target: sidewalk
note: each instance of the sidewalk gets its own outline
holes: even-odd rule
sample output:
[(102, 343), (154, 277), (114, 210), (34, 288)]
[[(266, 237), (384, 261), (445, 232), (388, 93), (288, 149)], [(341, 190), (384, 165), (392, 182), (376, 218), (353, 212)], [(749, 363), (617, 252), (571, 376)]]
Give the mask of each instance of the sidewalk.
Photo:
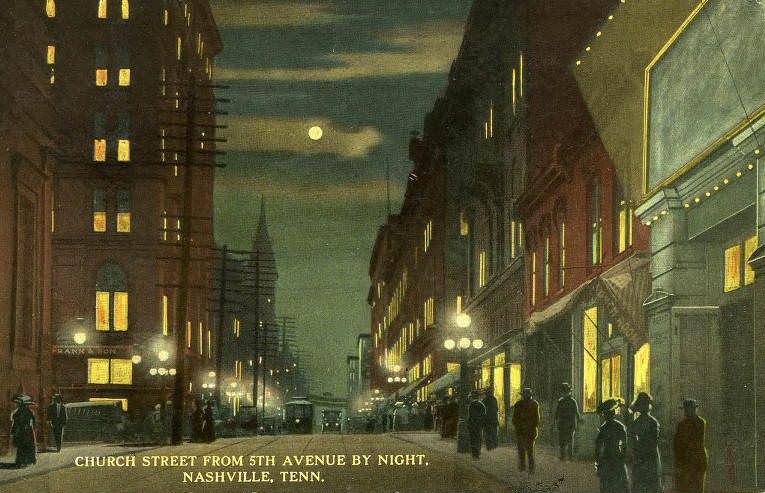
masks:
[(0, 456), (0, 485), (11, 483), (23, 479), (52, 472), (59, 469), (73, 466), (75, 458), (79, 456), (98, 457), (126, 455), (153, 448), (156, 446), (139, 446), (112, 444), (75, 444), (69, 447), (64, 446), (59, 453), (50, 450), (38, 452), (36, 464), (19, 469), (15, 468), (15, 449), (4, 455)]
[(479, 460), (474, 460), (470, 454), (457, 454), (455, 439), (442, 439), (439, 434), (431, 432), (401, 432), (390, 434), (394, 438), (435, 451), (454, 454), (456, 460), (462, 461), (464, 465), (469, 465), (507, 485), (513, 493), (549, 492), (582, 493), (594, 493), (599, 491), (599, 483), (595, 473), (594, 464), (586, 462), (561, 462), (554, 451), (548, 446), (537, 443), (536, 450), (536, 471), (534, 475), (518, 471), (516, 450), (514, 446), (502, 445), (496, 449), (488, 452), (483, 449)]

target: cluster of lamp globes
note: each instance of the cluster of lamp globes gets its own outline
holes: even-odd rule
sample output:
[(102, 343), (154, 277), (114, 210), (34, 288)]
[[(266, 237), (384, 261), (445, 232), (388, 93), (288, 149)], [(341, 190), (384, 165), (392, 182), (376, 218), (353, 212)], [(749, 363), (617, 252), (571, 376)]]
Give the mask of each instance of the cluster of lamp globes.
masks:
[(149, 374), (153, 376), (159, 375), (162, 376), (169, 375), (174, 376), (177, 372), (175, 368), (170, 368), (168, 369), (164, 367), (161, 367), (157, 368), (152, 368), (149, 370)]
[(388, 383), (394, 383), (392, 382), (399, 383), (405, 383), (409, 380), (405, 377), (402, 377), (396, 376), (394, 377), (388, 377), (387, 379)]
[[(456, 340), (449, 338), (444, 341), (443, 345), (445, 349), (450, 351), (458, 348), (462, 350), (466, 350), (470, 348), (479, 349), (484, 348), (484, 342), (481, 338), (471, 339), (466, 337), (462, 337)], [(465, 329), (471, 326), (472, 321), (469, 315), (465, 313), (458, 313), (455, 318), (456, 325), (460, 328)]]

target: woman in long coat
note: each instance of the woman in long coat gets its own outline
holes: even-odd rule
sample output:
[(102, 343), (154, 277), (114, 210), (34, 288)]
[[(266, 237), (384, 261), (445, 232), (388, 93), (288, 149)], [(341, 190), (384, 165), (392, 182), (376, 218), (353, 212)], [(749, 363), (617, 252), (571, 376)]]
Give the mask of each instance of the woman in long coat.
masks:
[(202, 433), (203, 441), (210, 443), (215, 442), (214, 417), (212, 403), (208, 401), (205, 408), (203, 415), (203, 424)]
[(617, 407), (620, 403), (613, 398), (601, 403), (597, 410), (604, 420), (596, 439), (596, 468), (600, 483), (600, 493), (629, 493), (630, 489), (625, 458), (625, 451), (627, 434), (625, 426), (615, 419)]
[(26, 396), (21, 396), (16, 398), (17, 408), (11, 415), (11, 435), (17, 450), (15, 462), (17, 467), (23, 467), (27, 465), (36, 463), (36, 450), (34, 430), (36, 421), (34, 415), (28, 406), (32, 401), (30, 397)]
[(632, 446), (634, 461), (632, 472), (632, 493), (662, 493), (661, 476), (662, 467), (660, 453), (658, 447), (658, 440), (660, 427), (658, 422), (650, 413), (652, 399), (646, 392), (640, 392), (632, 406), (632, 411), (640, 413), (639, 417), (630, 424), (629, 430), (632, 437)]

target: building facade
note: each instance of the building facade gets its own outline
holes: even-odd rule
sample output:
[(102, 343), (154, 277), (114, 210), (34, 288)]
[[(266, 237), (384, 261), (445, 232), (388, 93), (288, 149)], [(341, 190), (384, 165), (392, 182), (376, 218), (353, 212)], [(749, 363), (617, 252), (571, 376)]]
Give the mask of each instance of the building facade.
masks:
[[(4, 376), (0, 389), (0, 451), (9, 447), (10, 415), (14, 408), (13, 398), (20, 394), (30, 395), (36, 403), (48, 403), (51, 397), (50, 318), (52, 202), (52, 176), (55, 162), (56, 120), (50, 89), (50, 72), (45, 62), (48, 51), (48, 30), (37, 4), (15, 0), (4, 6), (0, 16), (0, 41), (5, 48), (5, 62), (0, 69), (0, 193), (0, 345), (0, 370)], [(43, 445), (47, 434), (44, 415), (38, 415), (37, 438)], [(44, 405), (37, 410), (44, 412)]]
[[(56, 110), (66, 115), (59, 147), (60, 163), (54, 176), (55, 213), (52, 318), (54, 336), (55, 388), (68, 401), (115, 401), (137, 418), (157, 403), (166, 403), (173, 391), (177, 351), (184, 351), (184, 386), (188, 398), (200, 395), (202, 382), (213, 365), (213, 339), (207, 300), (211, 297), (212, 195), (215, 145), (212, 76), (213, 59), (222, 47), (208, 1), (164, 2), (130, 0), (82, 0), (67, 2), (48, 0), (43, 7), (50, 30), (48, 60)], [(182, 242), (191, 242), (187, 300), (180, 300), (182, 266)], [(176, 332), (182, 333), (185, 346), (176, 350)], [(194, 221), (183, 225), (184, 213)]]

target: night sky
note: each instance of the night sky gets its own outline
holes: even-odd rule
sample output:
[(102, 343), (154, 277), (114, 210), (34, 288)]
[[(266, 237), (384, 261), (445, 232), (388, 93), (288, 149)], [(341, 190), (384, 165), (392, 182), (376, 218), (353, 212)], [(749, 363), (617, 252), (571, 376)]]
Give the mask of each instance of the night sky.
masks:
[[(224, 95), (232, 100), (225, 108), (231, 115), (220, 120), (230, 128), (224, 132), (227, 168), (218, 171), (215, 190), (216, 238), (233, 248), (250, 249), (261, 195), (265, 197), (269, 224), (280, 278), (277, 288), (277, 315), (297, 317), (298, 345), (305, 353), (313, 392), (346, 393), (345, 356), (353, 353), (357, 334), (369, 332), (369, 310), (365, 300), (369, 286), (368, 263), (376, 233), (386, 214), (386, 164), (390, 164), (393, 213), (399, 209), (410, 164), (406, 156), (410, 131), (421, 130), (423, 119), (446, 84), (448, 70), (459, 46), (471, 0), (359, 0), (309, 1), (211, 0), (225, 47), (216, 64), (216, 80), (230, 86)], [(320, 141), (310, 140), (308, 129), (319, 125), (325, 133)]]

